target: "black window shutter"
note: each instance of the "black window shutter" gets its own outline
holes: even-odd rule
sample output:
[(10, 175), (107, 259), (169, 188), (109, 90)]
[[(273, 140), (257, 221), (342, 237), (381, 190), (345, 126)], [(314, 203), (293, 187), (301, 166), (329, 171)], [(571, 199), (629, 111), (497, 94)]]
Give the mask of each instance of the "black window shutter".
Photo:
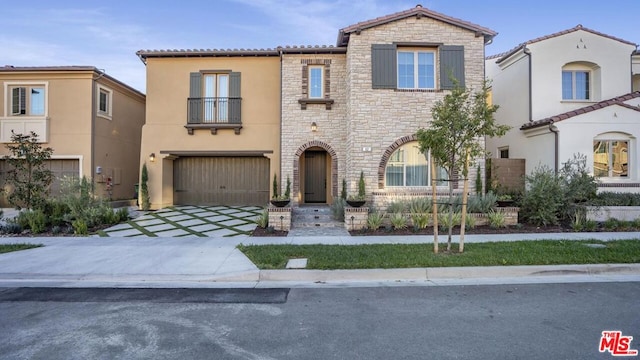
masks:
[(230, 95), (229, 104), (229, 123), (241, 123), (241, 72), (231, 72), (229, 78), (229, 97)]
[(188, 123), (201, 123), (203, 120), (202, 111), (203, 113), (202, 88), (202, 74), (199, 72), (191, 72), (190, 75), (190, 91), (188, 103)]
[(464, 58), (464, 46), (452, 45), (454, 46), (440, 46), (440, 85), (441, 89), (454, 89), (454, 83), (451, 79), (451, 76), (456, 79), (460, 87), (465, 87)]
[(372, 44), (372, 54), (371, 58), (372, 66), (372, 88), (377, 89), (395, 89), (397, 86), (397, 65), (396, 44)]

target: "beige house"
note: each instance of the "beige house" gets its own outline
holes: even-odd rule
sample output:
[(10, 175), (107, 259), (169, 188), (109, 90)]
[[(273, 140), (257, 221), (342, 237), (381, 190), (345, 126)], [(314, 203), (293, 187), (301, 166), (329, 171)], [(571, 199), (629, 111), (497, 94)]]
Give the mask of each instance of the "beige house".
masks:
[(281, 192), (288, 177), (292, 183), (293, 204), (330, 203), (339, 195), (342, 180), (346, 180), (349, 193), (355, 193), (360, 172), (364, 172), (368, 199), (375, 206), (384, 206), (393, 199), (431, 194), (429, 163), (417, 149), (416, 130), (429, 125), (432, 105), (452, 89), (451, 74), (467, 87), (479, 89), (484, 79), (484, 47), (497, 34), (489, 29), (418, 6), (408, 10), (352, 25), (340, 30), (336, 46), (282, 47), (264, 50), (145, 50), (137, 52), (147, 67), (147, 120), (143, 130), (141, 159), (149, 166), (149, 183), (152, 206), (156, 208), (177, 204), (248, 204), (265, 205), (269, 198), (272, 177), (277, 174)]
[[(0, 139), (3, 144), (10, 142), (12, 132), (24, 134), (34, 131), (44, 146), (51, 147), (54, 151), (48, 165), (56, 177), (51, 190), (54, 195), (63, 176), (86, 177), (94, 180), (98, 195), (113, 199), (133, 199), (135, 190), (134, 185), (138, 182), (141, 127), (145, 120), (145, 95), (94, 67), (82, 66), (48, 67), (23, 67), (5, 66), (0, 68)], [(3, 160), (0, 164), (2, 182), (6, 174), (6, 166)], [(0, 155), (8, 155), (7, 149), (2, 145)], [(8, 206), (3, 195), (2, 206)]]

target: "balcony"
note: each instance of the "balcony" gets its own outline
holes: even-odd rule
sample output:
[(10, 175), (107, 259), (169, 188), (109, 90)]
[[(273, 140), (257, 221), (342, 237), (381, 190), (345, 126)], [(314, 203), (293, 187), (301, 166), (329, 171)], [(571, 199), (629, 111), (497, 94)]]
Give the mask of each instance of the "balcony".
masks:
[(209, 129), (213, 135), (217, 134), (217, 129), (234, 129), (235, 134), (240, 134), (240, 129), (242, 129), (241, 112), (241, 98), (219, 97), (207, 97), (203, 98), (188, 98), (187, 123), (185, 127), (192, 136), (195, 129)]

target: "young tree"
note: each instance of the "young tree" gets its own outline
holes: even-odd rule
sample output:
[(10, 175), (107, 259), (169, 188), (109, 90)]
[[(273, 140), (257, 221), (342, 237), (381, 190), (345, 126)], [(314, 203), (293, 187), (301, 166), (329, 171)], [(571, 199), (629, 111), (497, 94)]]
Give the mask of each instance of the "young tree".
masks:
[(43, 147), (38, 141), (38, 135), (32, 131), (29, 135), (17, 134), (12, 131), (11, 142), (6, 144), (6, 148), (10, 151), (10, 155), (3, 156), (10, 168), (6, 181), (13, 189), (8, 198), (9, 203), (17, 208), (23, 208), (32, 209), (43, 204), (48, 196), (49, 187), (53, 180), (53, 173), (45, 167), (45, 162), (50, 159), (54, 149), (47, 147)]
[(148, 189), (148, 172), (147, 167), (145, 162), (142, 167), (141, 176), (140, 192), (141, 202), (141, 210), (150, 210), (150, 197)]
[(432, 109), (433, 120), (428, 129), (419, 129), (417, 135), (421, 151), (430, 151), (433, 159), (432, 167), (438, 165), (443, 167), (447, 172), (449, 179), (449, 222), (447, 251), (451, 251), (451, 245), (453, 210), (451, 203), (453, 196), (453, 174), (457, 172), (462, 175), (464, 180), (461, 231), (459, 251), (464, 252), (464, 232), (465, 224), (469, 169), (473, 164), (473, 160), (486, 154), (484, 148), (479, 140), (486, 136), (492, 137), (504, 135), (510, 127), (496, 124), (493, 116), (499, 107), (487, 103), (488, 93), (488, 82), (483, 82), (481, 89), (474, 93), (460, 85), (454, 78), (454, 89), (441, 100), (436, 103)]

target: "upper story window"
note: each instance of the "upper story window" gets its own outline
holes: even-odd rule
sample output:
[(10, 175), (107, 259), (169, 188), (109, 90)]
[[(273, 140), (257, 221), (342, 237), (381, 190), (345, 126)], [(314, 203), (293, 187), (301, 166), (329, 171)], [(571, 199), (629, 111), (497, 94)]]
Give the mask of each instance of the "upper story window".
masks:
[(625, 178), (629, 178), (629, 140), (613, 140), (599, 139), (599, 137), (593, 142), (594, 172), (594, 177)]
[(562, 96), (563, 100), (591, 100), (590, 91), (590, 72), (582, 70), (562, 70)]
[(97, 108), (98, 115), (108, 118), (110, 118), (112, 114), (112, 100), (113, 94), (111, 90), (99, 84), (98, 87), (98, 110)]
[(399, 89), (435, 89), (435, 51), (411, 51), (399, 50), (397, 53), (397, 62), (398, 74), (397, 76)]
[(565, 64), (562, 68), (561, 76), (562, 96), (562, 100), (567, 101), (597, 101), (601, 100), (601, 73), (600, 66), (594, 63), (585, 61), (578, 61)]
[(7, 115), (12, 116), (45, 116), (46, 112), (46, 85), (20, 85), (18, 86), (9, 86), (8, 93), (10, 94), (10, 98), (8, 102), (8, 107), (10, 110)]
[(309, 98), (319, 99), (324, 97), (324, 66), (319, 66), (309, 66)]
[(241, 73), (228, 70), (201, 70), (203, 71), (190, 73), (189, 83), (190, 87), (189, 96), (187, 100), (187, 127), (189, 134), (193, 134), (193, 130), (203, 128), (210, 129), (212, 134), (216, 134), (218, 129), (230, 128), (235, 130), (238, 135), (242, 127), (241, 114), (242, 107), (241, 88)]
[[(395, 187), (420, 187), (431, 186), (431, 177), (430, 164), (427, 160), (424, 153), (420, 152), (419, 147), (417, 142), (409, 142), (396, 149), (391, 155), (387, 163), (385, 171), (385, 182), (386, 186)], [(438, 166), (437, 171), (437, 186), (445, 186), (447, 177), (446, 170)]]
[(465, 87), (465, 70), (464, 47), (456, 45), (418, 44), (412, 48), (413, 44), (373, 44), (371, 60), (372, 68), (372, 89), (426, 90), (433, 90), (454, 89), (454, 78), (460, 86)]

